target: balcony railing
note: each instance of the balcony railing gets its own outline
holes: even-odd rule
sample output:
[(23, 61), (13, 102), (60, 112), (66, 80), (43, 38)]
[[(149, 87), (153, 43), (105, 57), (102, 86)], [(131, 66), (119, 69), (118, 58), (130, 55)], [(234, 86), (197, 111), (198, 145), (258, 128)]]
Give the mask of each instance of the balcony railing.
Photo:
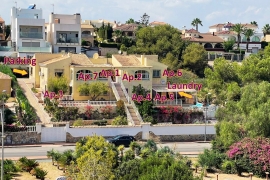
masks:
[(72, 95), (63, 95), (63, 97), (62, 97), (58, 100), (65, 101), (72, 101), (73, 99)]
[(66, 44), (75, 43), (79, 43), (79, 38), (71, 38), (67, 39), (63, 38), (58, 38), (57, 41), (57, 43)]
[(0, 46), (0, 51), (9, 51), (13, 48), (12, 47), (6, 46)]
[(18, 52), (45, 52), (46, 54), (46, 52), (50, 53), (52, 51), (51, 47), (18, 47)]
[(182, 106), (182, 100), (174, 101), (176, 100), (168, 100), (164, 101), (153, 101), (154, 106), (158, 106), (171, 105), (177, 105)]
[(43, 33), (41, 32), (20, 32), (20, 38), (32, 38), (39, 39), (43, 39)]
[(116, 101), (61, 101), (58, 106), (61, 107), (83, 107), (89, 105), (95, 105), (99, 106), (114, 105), (112, 106), (116, 105)]

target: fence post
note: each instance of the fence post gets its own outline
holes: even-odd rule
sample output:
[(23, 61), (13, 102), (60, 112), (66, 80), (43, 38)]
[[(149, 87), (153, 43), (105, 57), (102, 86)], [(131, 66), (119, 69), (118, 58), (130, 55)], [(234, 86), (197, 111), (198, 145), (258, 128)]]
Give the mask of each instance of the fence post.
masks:
[(36, 131), (37, 133), (41, 133), (42, 131), (42, 124), (40, 123), (36, 123)]

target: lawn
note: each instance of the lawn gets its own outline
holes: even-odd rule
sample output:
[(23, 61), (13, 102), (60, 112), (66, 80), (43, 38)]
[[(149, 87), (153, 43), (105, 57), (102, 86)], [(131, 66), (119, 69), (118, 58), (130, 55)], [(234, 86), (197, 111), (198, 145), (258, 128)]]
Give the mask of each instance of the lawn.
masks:
[[(63, 171), (59, 170), (58, 170), (56, 166), (53, 166), (51, 162), (40, 162), (38, 166), (44, 170), (48, 171), (48, 173), (45, 179), (46, 180), (54, 180), (58, 177), (60, 176), (64, 176), (64, 175)], [(36, 177), (31, 175), (30, 173), (25, 172), (21, 172), (17, 174), (14, 178), (14, 180), (36, 180)]]

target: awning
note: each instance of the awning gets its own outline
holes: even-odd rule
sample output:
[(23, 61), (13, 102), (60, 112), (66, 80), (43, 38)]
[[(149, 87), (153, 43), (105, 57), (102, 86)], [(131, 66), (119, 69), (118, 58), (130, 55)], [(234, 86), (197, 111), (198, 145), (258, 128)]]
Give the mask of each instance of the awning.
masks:
[(194, 89), (168, 89), (167, 86), (153, 86), (152, 89), (157, 92), (189, 92), (191, 93), (198, 92)]
[(192, 97), (193, 96), (184, 92), (179, 92), (179, 95), (182, 96), (186, 97), (191, 99)]

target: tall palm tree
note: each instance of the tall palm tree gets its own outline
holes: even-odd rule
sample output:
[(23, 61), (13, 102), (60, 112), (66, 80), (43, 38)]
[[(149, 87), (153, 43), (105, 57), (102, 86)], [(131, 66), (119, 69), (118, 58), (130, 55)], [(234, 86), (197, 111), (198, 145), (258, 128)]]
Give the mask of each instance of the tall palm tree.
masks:
[(246, 53), (248, 50), (249, 43), (250, 41), (250, 37), (254, 35), (255, 33), (256, 32), (252, 29), (244, 29), (243, 33), (245, 36), (247, 40), (246, 47)]
[(241, 37), (241, 33), (242, 34), (244, 30), (244, 26), (240, 23), (238, 23), (234, 25), (230, 30), (235, 32), (237, 35), (237, 47), (239, 50), (240, 41)]
[(266, 24), (263, 28), (262, 30), (264, 35), (264, 37), (268, 34), (270, 34), (270, 25), (268, 24)]
[(252, 21), (250, 24), (254, 25), (258, 27), (258, 23), (256, 21)]
[(204, 26), (202, 25), (202, 21), (198, 18), (195, 18), (191, 23), (192, 26), (196, 27), (197, 32), (198, 30), (198, 25)]

